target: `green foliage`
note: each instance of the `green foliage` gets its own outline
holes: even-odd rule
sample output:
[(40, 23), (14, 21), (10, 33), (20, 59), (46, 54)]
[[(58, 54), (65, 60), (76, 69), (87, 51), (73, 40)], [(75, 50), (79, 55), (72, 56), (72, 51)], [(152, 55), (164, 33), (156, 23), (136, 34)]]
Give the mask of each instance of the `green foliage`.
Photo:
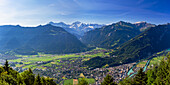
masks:
[(78, 85), (88, 85), (88, 82), (84, 79), (86, 78), (82, 78), (79, 82)]
[(47, 77), (45, 80), (46, 85), (57, 85), (52, 78)]
[(4, 65), (4, 70), (8, 72), (9, 72), (9, 65), (7, 59)]
[(16, 79), (11, 76), (13, 75), (2, 74), (1, 77), (1, 79), (8, 83), (9, 85), (12, 84), (13, 85), (17, 85), (17, 83)]
[(147, 85), (152, 85), (150, 84), (154, 83), (154, 81), (156, 78), (156, 72), (155, 68), (152, 70), (148, 70), (147, 72), (147, 76), (148, 80), (147, 81)]
[(35, 76), (30, 68), (28, 69), (30, 70), (27, 70), (22, 73), (21, 74), (22, 77), (24, 82), (25, 82), (26, 85), (33, 85), (34, 84)]
[[(89, 82), (87, 83), (90, 84), (94, 84), (95, 83), (95, 79), (93, 78), (85, 78), (84, 77), (85, 81)], [(79, 78), (78, 77), (78, 81), (81, 81), (83, 78)]]
[(46, 85), (46, 80), (43, 76), (41, 79), (41, 81), (42, 85)]
[[(78, 82), (80, 82), (82, 79), (85, 79), (85, 82), (86, 80), (88, 84), (95, 84), (95, 79), (93, 78), (78, 78)], [(64, 85), (73, 85), (73, 79), (66, 79), (68, 80), (64, 80)], [(83, 81), (84, 81), (84, 80), (83, 80)]]
[(42, 79), (39, 74), (36, 76), (36, 79), (35, 77), (35, 73), (34, 75), (31, 69), (29, 69), (25, 71), (20, 74), (16, 71), (14, 70), (10, 67), (9, 67), (7, 59), (6, 62), (4, 66), (5, 67), (0, 67), (0, 85), (57, 85), (53, 80), (53, 79), (48, 77), (46, 78), (42, 77)]
[(127, 78), (120, 82), (120, 85), (170, 85), (170, 55), (166, 55), (168, 56), (163, 59), (162, 60), (159, 65), (154, 66), (154, 67), (146, 72), (147, 73), (143, 72), (143, 71), (144, 70), (140, 69), (134, 78)]
[(146, 85), (147, 84), (146, 80), (147, 82), (147, 74), (146, 76), (145, 71), (144, 73), (142, 67), (138, 72), (134, 79), (135, 85)]
[(106, 74), (106, 78), (105, 76), (103, 83), (102, 81), (101, 85), (117, 85), (114, 81), (113, 77), (108, 74), (107, 76)]
[(73, 79), (69, 79), (64, 81), (64, 85), (73, 85)]
[(123, 81), (120, 81), (119, 84), (122, 85), (135, 85), (132, 83), (134, 83), (131, 78), (127, 78), (123, 79)]
[(84, 62), (84, 64), (89, 66), (91, 69), (98, 68), (99, 68), (107, 64), (111, 67), (116, 66), (122, 64), (123, 60), (121, 63), (121, 57), (107, 57), (103, 58), (98, 56), (93, 58), (92, 58), (89, 60)]
[(42, 85), (41, 79), (39, 74), (38, 74), (35, 79), (34, 84), (35, 85)]
[(2, 67), (0, 67), (0, 73), (5, 72), (4, 68)]

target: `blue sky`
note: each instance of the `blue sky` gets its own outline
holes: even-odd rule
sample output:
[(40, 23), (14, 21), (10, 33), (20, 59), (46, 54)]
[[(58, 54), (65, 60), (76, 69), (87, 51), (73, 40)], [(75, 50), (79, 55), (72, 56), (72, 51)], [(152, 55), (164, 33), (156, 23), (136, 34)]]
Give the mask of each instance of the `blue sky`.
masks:
[(19, 24), (23, 26), (35, 26), (41, 24), (45, 24), (51, 21), (56, 22), (61, 22), (71, 23), (75, 21), (79, 21), (87, 23), (92, 23), (109, 24), (114, 22), (123, 21), (132, 22), (132, 23), (140, 21), (146, 21), (150, 23), (159, 24), (167, 23), (170, 22), (170, 5), (169, 7), (170, 1), (168, 0), (0, 0), (0, 25), (12, 24), (15, 25)]

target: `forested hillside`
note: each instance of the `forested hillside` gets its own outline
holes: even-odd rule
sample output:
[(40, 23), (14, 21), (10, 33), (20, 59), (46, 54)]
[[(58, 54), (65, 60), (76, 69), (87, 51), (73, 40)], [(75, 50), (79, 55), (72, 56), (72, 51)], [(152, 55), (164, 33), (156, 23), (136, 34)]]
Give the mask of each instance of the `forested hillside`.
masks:
[(148, 70), (147, 72), (143, 72), (143, 69), (140, 69), (134, 78), (127, 78), (120, 82), (120, 85), (169, 85), (170, 83), (170, 71), (169, 73), (170, 69), (170, 55), (166, 55), (168, 56), (166, 57), (163, 59), (162, 59), (160, 63), (157, 63), (156, 66), (155, 64), (153, 68)]
[(7, 60), (3, 67), (0, 67), (0, 85), (57, 85), (53, 80), (52, 78), (46, 77), (47, 78), (43, 77), (40, 77), (39, 73), (38, 75), (33, 74), (32, 70), (30, 69), (23, 71), (25, 72), (20, 73), (14, 70), (10, 67), (9, 66), (8, 62)]
[(113, 23), (112, 25), (108, 25), (103, 27), (102, 28), (93, 30), (86, 33), (85, 34), (81, 39), (81, 41), (87, 45), (92, 46), (100, 47), (105, 48), (114, 48), (119, 46), (123, 43), (129, 40), (142, 32), (140, 31), (148, 28), (154, 26), (154, 25), (146, 23), (147, 22), (134, 24), (130, 23), (121, 21), (117, 23)]
[(147, 30), (141, 34), (132, 39), (120, 46), (117, 50), (117, 51), (111, 53), (111, 57), (112, 56), (114, 57), (104, 58), (96, 57), (89, 60), (84, 63), (85, 64), (91, 67), (102, 67), (103, 65), (110, 64), (108, 65), (113, 66), (128, 63), (133, 62), (146, 58), (150, 56), (154, 53), (159, 52), (166, 49), (170, 48), (170, 38), (169, 40), (170, 32), (170, 24), (166, 24), (164, 25), (159, 25), (155, 27), (153, 27)]
[(123, 57), (127, 62), (131, 62), (145, 58), (146, 58), (154, 53), (159, 52), (166, 49), (170, 48), (170, 42), (169, 44), (170, 40), (169, 38), (170, 34), (170, 24), (166, 24), (164, 25), (159, 25), (155, 27), (149, 29), (136, 37), (125, 43), (114, 53), (111, 55), (117, 55), (119, 57)]
[(52, 54), (71, 53), (80, 52), (85, 50), (86, 46), (79, 41), (75, 36), (69, 33), (62, 28), (53, 26), (49, 24), (46, 24), (48, 25), (34, 27), (30, 27), (12, 26), (1, 26), (0, 29), (1, 34), (0, 35), (0, 51), (3, 52), (9, 51), (13, 51), (19, 54), (35, 54), (38, 52), (48, 53)]

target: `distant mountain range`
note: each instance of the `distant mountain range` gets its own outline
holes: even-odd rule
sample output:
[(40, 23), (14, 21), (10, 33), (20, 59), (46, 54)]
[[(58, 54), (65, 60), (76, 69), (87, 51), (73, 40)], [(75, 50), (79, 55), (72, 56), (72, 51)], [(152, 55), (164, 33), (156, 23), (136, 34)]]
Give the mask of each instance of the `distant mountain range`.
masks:
[(77, 36), (81, 36), (85, 34), (83, 33), (96, 29), (96, 28), (100, 28), (105, 25), (97, 24), (88, 24), (77, 21), (78, 22), (75, 22), (71, 24), (66, 24), (63, 22), (56, 23), (52, 22), (50, 22), (48, 23), (54, 26), (62, 27), (63, 28), (67, 31)]
[(105, 58), (97, 57), (93, 58), (88, 61), (87, 60), (84, 64), (88, 65), (88, 66), (96, 68), (97, 67), (102, 67), (104, 65), (109, 64), (109, 66), (113, 66), (123, 64), (137, 61), (142, 59), (147, 58), (153, 54), (161, 51), (170, 48), (170, 24), (165, 24), (163, 25), (159, 25), (155, 27), (152, 27), (148, 29), (142, 33), (126, 42), (125, 43), (118, 47), (116, 51), (111, 53), (111, 56), (115, 56), (113, 57)]
[(120, 21), (121, 22), (113, 23), (114, 24), (104, 26), (98, 29), (96, 29), (89, 31), (84, 34), (85, 35), (81, 37), (81, 41), (87, 45), (90, 46), (92, 46), (106, 48), (114, 48), (119, 46), (123, 43), (129, 40), (142, 32), (146, 29), (150, 27), (154, 27), (155, 26), (154, 24), (150, 24), (145, 22), (138, 22), (133, 24), (128, 22)]
[[(0, 52), (13, 51), (20, 54), (34, 54), (38, 52), (40, 52), (54, 54), (70, 53), (81, 52), (87, 50), (92, 47), (95, 47), (110, 48), (114, 49), (120, 46), (124, 43), (133, 38), (141, 33), (145, 30), (155, 26), (154, 24), (150, 24), (145, 22), (138, 22), (133, 24), (128, 22), (120, 21), (121, 22), (114, 23), (110, 25), (106, 25), (92, 24), (87, 24), (79, 22), (75, 22), (70, 25), (63, 23), (64, 22), (56, 23), (50, 22), (50, 23), (46, 25), (42, 25), (35, 27), (22, 27), (18, 25), (14, 26), (15, 25), (8, 25), (0, 26)], [(79, 37), (80, 39), (79, 41), (75, 36)]]
[(24, 27), (18, 26), (20, 25), (14, 26), (10, 25), (0, 26), (0, 52), (13, 51), (20, 54), (35, 54), (38, 52), (48, 53), (52, 54), (71, 53), (80, 52), (85, 50), (86, 46), (79, 41), (75, 36), (69, 33), (62, 28), (60, 27), (53, 26), (49, 24), (46, 24), (48, 25), (33, 27)]
[(56, 23), (50, 22), (49, 24), (45, 25), (40, 25), (36, 27), (22, 27), (18, 25), (14, 26), (15, 25), (8, 25), (0, 26), (0, 51), (1, 53), (12, 52), (10, 51), (20, 54), (37, 54), (38, 52), (52, 54), (56, 54), (75, 53), (89, 50), (91, 48), (96, 47), (100, 47), (114, 50), (114, 52), (110, 52), (111, 57), (100, 58), (102, 57), (95, 57), (89, 60), (84, 62), (84, 64), (88, 65), (90, 67), (101, 67), (104, 65), (109, 64), (109, 66), (114, 66), (118, 65), (137, 61), (146, 58), (155, 53), (170, 48), (170, 38), (169, 40), (170, 34), (170, 24), (158, 25), (156, 25), (145, 22), (129, 23), (130, 22), (119, 21), (121, 22), (114, 23), (110, 25), (89, 24), (85, 24), (80, 22), (75, 22), (70, 25), (63, 23), (64, 22)]

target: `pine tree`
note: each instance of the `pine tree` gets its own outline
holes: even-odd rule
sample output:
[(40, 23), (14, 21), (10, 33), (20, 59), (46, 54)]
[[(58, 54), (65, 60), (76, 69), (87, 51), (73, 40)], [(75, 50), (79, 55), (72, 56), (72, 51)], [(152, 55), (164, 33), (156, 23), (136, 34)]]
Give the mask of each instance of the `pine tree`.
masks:
[(38, 74), (35, 79), (34, 84), (35, 85), (42, 85), (40, 75)]
[(23, 82), (21, 75), (20, 77), (20, 75), (19, 73), (17, 76), (17, 82), (19, 85), (24, 83)]
[(117, 85), (114, 81), (113, 77), (108, 74), (107, 76), (106, 74), (106, 78), (105, 76), (103, 83), (102, 81), (101, 85)]
[(9, 65), (7, 59), (6, 60), (6, 61), (4, 65), (4, 70), (8, 72), (9, 72)]
[(168, 52), (167, 59), (167, 64), (168, 68), (167, 66), (168, 73), (166, 77), (166, 85), (170, 84), (170, 54)]
[(28, 69), (29, 73), (32, 73), (33, 75), (33, 70), (32, 72), (31, 68)]
[(44, 77), (42, 77), (41, 80), (42, 85), (46, 85), (46, 81)]
[(88, 85), (88, 82), (84, 79), (86, 78), (82, 78), (79, 82), (78, 85)]
[(159, 64), (157, 75), (156, 74), (157, 77), (155, 82), (160, 85), (161, 84), (165, 84), (166, 82), (165, 81), (167, 74), (168, 76), (168, 71), (167, 67), (168, 67), (166, 62), (163, 60), (160, 62), (160, 66)]
[(0, 67), (0, 73), (1, 73), (5, 71), (3, 67)]
[(134, 85), (132, 79), (133, 78), (126, 78), (124, 79), (122, 80), (124, 81), (120, 81), (119, 84), (122, 85)]
[(147, 72), (147, 76), (148, 80), (147, 81), (147, 85), (150, 85), (155, 83), (155, 80), (157, 76), (156, 77), (157, 70), (158, 69), (154, 66), (152, 70), (148, 70)]
[(41, 78), (39, 74), (36, 76), (36, 77), (35, 79), (35, 74), (32, 73), (34, 72), (30, 69), (26, 70), (20, 74), (16, 71), (9, 67), (9, 66), (7, 59), (3, 67), (0, 67), (0, 85), (57, 85), (54, 81), (53, 79), (48, 77), (48, 78), (41, 77), (43, 78)]
[(145, 71), (144, 73), (142, 67), (138, 72), (134, 79), (134, 81), (135, 85), (146, 85), (147, 83), (147, 74), (146, 76)]
[(29, 70), (27, 70), (22, 73), (21, 74), (22, 77), (24, 82), (25, 82), (26, 85), (33, 85), (35, 80), (35, 76), (30, 68)]

